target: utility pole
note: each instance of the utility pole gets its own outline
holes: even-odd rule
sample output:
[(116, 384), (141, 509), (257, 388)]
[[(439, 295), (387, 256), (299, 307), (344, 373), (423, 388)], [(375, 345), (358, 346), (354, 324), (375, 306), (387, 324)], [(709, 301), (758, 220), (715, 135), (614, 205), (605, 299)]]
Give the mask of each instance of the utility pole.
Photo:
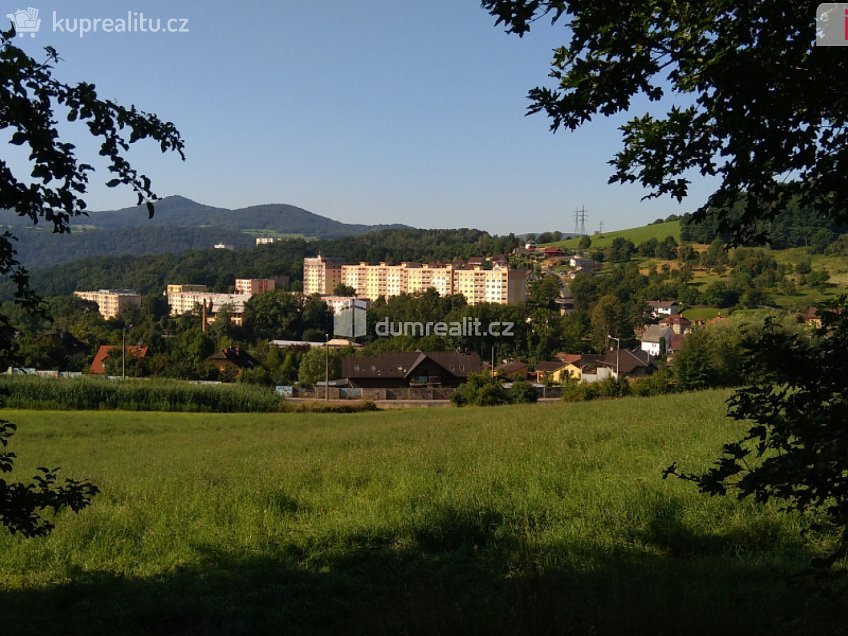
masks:
[(122, 381), (126, 379), (126, 368), (125, 364), (126, 360), (126, 345), (125, 343), (127, 330), (132, 328), (132, 324), (128, 325), (125, 325), (122, 331)]
[(329, 348), (328, 344), (329, 338), (329, 334), (325, 334), (325, 401), (329, 401)]

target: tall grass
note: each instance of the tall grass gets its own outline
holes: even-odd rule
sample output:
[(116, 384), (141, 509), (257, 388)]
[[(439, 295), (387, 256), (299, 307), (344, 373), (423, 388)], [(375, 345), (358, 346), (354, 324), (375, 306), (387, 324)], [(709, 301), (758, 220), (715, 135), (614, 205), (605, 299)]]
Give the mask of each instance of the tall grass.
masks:
[(842, 604), (826, 605), (791, 582), (825, 538), (801, 534), (805, 519), (746, 501), (704, 497), (686, 482), (661, 480), (661, 470), (675, 460), (694, 471), (709, 465), (725, 442), (739, 437), (739, 425), (723, 417), (725, 391), (588, 403), (371, 412), (344, 415), (301, 413), (239, 415), (195, 414), (16, 412), (4, 414), (21, 426), (13, 441), (20, 476), (28, 476), (37, 465), (62, 466), (66, 475), (94, 480), (103, 490), (91, 507), (78, 515), (62, 513), (49, 539), (29, 540), (0, 535), (0, 613), (7, 633), (334, 633), (803, 634), (840, 633), (846, 617)]
[(273, 390), (261, 386), (243, 384), (227, 385), (200, 385), (178, 380), (142, 380), (112, 381), (100, 378), (53, 379), (28, 376), (0, 376), (0, 398), (8, 408), (87, 410), (116, 409), (147, 411), (194, 412), (272, 412), (282, 409), (282, 401)]

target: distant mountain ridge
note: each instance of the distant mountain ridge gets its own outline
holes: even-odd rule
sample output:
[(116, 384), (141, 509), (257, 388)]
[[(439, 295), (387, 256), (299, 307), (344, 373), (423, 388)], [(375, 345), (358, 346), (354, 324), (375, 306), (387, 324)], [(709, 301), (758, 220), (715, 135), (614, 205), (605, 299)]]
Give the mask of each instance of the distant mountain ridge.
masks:
[(142, 206), (112, 211), (89, 212), (88, 217), (80, 217), (75, 221), (99, 229), (142, 227), (161, 225), (181, 227), (205, 227), (236, 231), (268, 231), (273, 233), (301, 235), (310, 238), (339, 238), (358, 235), (382, 229), (412, 229), (402, 224), (386, 224), (372, 225), (343, 223), (290, 204), (263, 204), (233, 210), (205, 205), (184, 197), (176, 195), (164, 198), (156, 203), (156, 210), (153, 219), (148, 219), (146, 209)]
[(336, 239), (362, 235), (370, 232), (388, 229), (414, 229), (401, 224), (381, 225), (347, 224), (286, 204), (265, 204), (233, 210), (205, 205), (181, 196), (169, 196), (156, 202), (154, 217), (150, 220), (145, 206), (109, 211), (96, 211), (71, 219), (71, 234), (57, 236), (52, 233), (52, 224), (41, 222), (34, 228), (28, 218), (22, 219), (10, 211), (0, 217), (0, 229), (7, 226), (18, 239), (15, 245), (20, 261), (30, 269), (47, 267), (92, 256), (142, 255), (186, 252), (191, 250), (210, 249), (218, 242), (239, 250), (255, 247), (255, 236), (295, 235), (309, 239)]

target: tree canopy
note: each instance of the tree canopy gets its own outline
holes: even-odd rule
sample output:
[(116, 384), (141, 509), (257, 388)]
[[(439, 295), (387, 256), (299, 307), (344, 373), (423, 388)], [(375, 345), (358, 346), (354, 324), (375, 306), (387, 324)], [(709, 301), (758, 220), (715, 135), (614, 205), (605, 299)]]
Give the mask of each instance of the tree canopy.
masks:
[[(555, 85), (531, 88), (529, 112), (547, 114), (553, 129), (575, 129), (598, 115), (609, 116), (630, 110), (637, 98), (644, 97), (666, 113), (636, 115), (621, 127), (623, 146), (610, 162), (614, 170), (609, 182), (638, 183), (648, 190), (647, 199), (666, 195), (683, 200), (695, 175), (719, 178), (720, 184), (694, 216), (715, 216), (723, 231), (732, 230), (735, 241), (760, 234), (756, 222), (780, 212), (794, 200), (837, 221), (845, 221), (848, 204), (848, 94), (836, 79), (848, 71), (848, 60), (840, 49), (814, 47), (816, 2), (766, 3), (709, 0), (695, 3), (660, 0), (641, 2), (588, 2), (580, 0), (483, 0), (482, 4), (508, 32), (523, 36), (542, 17), (566, 27), (567, 43), (555, 50), (550, 75)], [(730, 208), (744, 198), (745, 203), (740, 213), (731, 219)]]
[[(149, 217), (153, 215), (156, 196), (151, 189), (150, 179), (136, 170), (123, 155), (132, 144), (145, 138), (157, 142), (163, 152), (174, 150), (183, 158), (183, 142), (174, 125), (137, 109), (99, 98), (93, 84), (82, 82), (71, 86), (53, 78), (53, 65), (59, 61), (58, 53), (51, 47), (46, 48), (46, 61), (38, 62), (13, 44), (15, 31), (0, 32), (0, 130), (9, 132), (9, 144), (29, 148), (28, 162), (29, 176), (15, 175), (8, 161), (0, 158), (0, 209), (12, 211), (35, 224), (42, 220), (52, 224), (54, 233), (69, 233), (71, 218), (84, 213), (87, 206), (84, 197), (93, 167), (76, 159), (74, 144), (61, 141), (57, 118), (61, 116), (69, 122), (84, 122), (90, 134), (101, 142), (99, 154), (106, 159), (111, 177), (106, 183), (107, 187), (130, 186), (137, 195), (139, 205), (146, 202)], [(48, 533), (53, 525), (39, 514), (47, 508), (57, 511), (64, 508), (81, 510), (99, 490), (93, 484), (68, 479), (59, 483), (55, 469), (44, 469), (29, 483), (0, 481), (0, 523), (13, 532), (34, 537)], [(16, 288), (16, 301), (30, 311), (39, 311), (41, 301), (30, 291), (28, 274), (18, 261), (10, 232), (0, 235), (0, 276), (11, 279)], [(0, 364), (4, 367), (13, 361), (14, 344), (8, 316), (0, 313)], [(14, 424), (0, 420), (0, 444), (4, 450), (14, 430)], [(11, 472), (16, 454), (3, 450), (0, 454), (0, 472)]]

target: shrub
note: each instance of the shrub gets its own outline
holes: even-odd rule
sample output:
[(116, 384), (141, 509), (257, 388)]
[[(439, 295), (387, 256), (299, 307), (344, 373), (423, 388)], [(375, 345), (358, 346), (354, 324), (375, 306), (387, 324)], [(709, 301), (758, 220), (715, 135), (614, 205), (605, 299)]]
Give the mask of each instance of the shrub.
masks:
[(490, 406), (509, 403), (509, 396), (498, 380), (486, 374), (473, 374), (468, 377), (467, 381), (458, 388), (451, 397), (452, 403), (457, 406), (471, 405), (484, 406)]
[(672, 374), (668, 368), (664, 367), (652, 374), (638, 379), (634, 381), (630, 388), (633, 395), (645, 397), (650, 396), (654, 396), (674, 392), (676, 388)]
[(616, 378), (611, 376), (596, 384), (599, 397), (613, 398), (626, 396), (630, 394), (630, 385), (626, 378)]
[(516, 404), (525, 403), (535, 403), (538, 399), (538, 395), (536, 390), (530, 382), (520, 380), (514, 382), (509, 392), (509, 396), (512, 403)]

